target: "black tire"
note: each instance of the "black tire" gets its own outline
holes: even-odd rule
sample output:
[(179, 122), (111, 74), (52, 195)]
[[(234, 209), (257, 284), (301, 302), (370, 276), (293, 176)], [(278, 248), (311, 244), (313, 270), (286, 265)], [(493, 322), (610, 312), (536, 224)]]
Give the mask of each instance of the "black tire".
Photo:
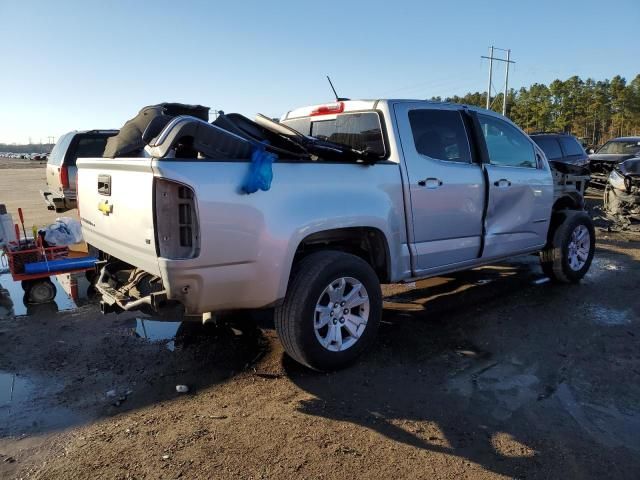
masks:
[[(554, 281), (560, 283), (577, 283), (585, 276), (591, 265), (595, 250), (595, 231), (592, 220), (585, 212), (571, 211), (565, 211), (557, 214), (560, 216), (552, 227), (549, 245), (539, 254), (543, 272)], [(580, 269), (571, 268), (569, 257), (569, 246), (571, 242), (573, 232), (580, 226), (585, 226), (589, 234), (589, 251), (586, 260)]]
[(52, 302), (55, 298), (57, 290), (54, 284), (48, 278), (43, 280), (32, 281), (30, 287), (25, 292), (25, 296), (30, 304), (42, 304)]
[[(324, 251), (314, 253), (303, 259), (294, 267), (284, 302), (280, 307), (276, 308), (274, 318), (275, 327), (286, 352), (296, 361), (312, 369), (320, 371), (332, 371), (345, 367), (354, 361), (374, 342), (382, 313), (382, 297), (379, 279), (369, 264), (357, 256), (337, 251)], [(324, 290), (333, 282), (343, 277), (350, 277), (361, 283), (367, 291), (369, 302), (369, 314), (366, 326), (354, 344), (342, 351), (331, 351), (322, 346), (316, 335), (314, 325), (315, 309)]]

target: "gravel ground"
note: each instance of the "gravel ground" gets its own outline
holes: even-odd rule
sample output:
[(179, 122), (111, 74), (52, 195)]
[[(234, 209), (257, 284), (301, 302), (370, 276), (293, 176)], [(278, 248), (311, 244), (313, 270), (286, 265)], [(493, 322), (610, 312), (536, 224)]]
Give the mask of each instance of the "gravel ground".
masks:
[[(558, 286), (546, 282), (534, 256), (404, 286), (386, 286), (383, 322), (375, 348), (353, 367), (330, 375), (313, 373), (293, 363), (282, 352), (268, 314), (231, 318), (207, 329), (197, 324), (161, 323), (130, 314), (101, 316), (95, 306), (85, 300), (59, 300), (60, 311), (28, 311), (28, 316), (0, 315), (0, 477), (52, 479), (95, 478), (457, 478), (637, 478), (640, 471), (640, 303), (636, 297), (640, 276), (640, 236), (598, 228), (597, 255), (588, 277), (578, 286)], [(21, 312), (19, 288), (0, 275), (0, 284), (13, 291), (14, 313)], [(40, 179), (41, 171), (34, 168), (22, 183), (29, 192)], [(47, 210), (40, 203), (24, 212), (35, 218)], [(0, 176), (2, 197), (6, 195), (5, 170)], [(188, 385), (189, 393), (176, 393), (176, 385)]]

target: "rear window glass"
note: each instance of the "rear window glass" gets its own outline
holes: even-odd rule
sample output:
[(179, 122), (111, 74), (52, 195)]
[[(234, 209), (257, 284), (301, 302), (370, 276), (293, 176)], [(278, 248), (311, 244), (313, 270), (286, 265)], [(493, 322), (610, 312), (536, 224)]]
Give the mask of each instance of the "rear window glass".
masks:
[(53, 148), (49, 156), (48, 163), (52, 165), (61, 165), (65, 155), (70, 143), (74, 136), (74, 133), (71, 132), (64, 135), (58, 139), (58, 141)]
[[(385, 155), (385, 150), (379, 115), (374, 112), (368, 112), (366, 113), (357, 113), (341, 114), (332, 120), (323, 120), (311, 122), (311, 129), (310, 134), (319, 139), (346, 145), (358, 150), (367, 150), (382, 157)], [(297, 130), (293, 123), (286, 122), (284, 123)], [(306, 133), (304, 130), (298, 130), (302, 133)]]
[(575, 138), (571, 137), (560, 137), (560, 141), (563, 149), (568, 156), (585, 155), (585, 151)]
[(88, 157), (102, 156), (107, 142), (107, 137), (86, 137), (80, 139), (77, 146), (76, 155), (79, 158), (85, 157), (90, 158)]
[(461, 115), (458, 111), (446, 110), (423, 109), (409, 111), (409, 118), (416, 150), (420, 154), (436, 159), (466, 163), (471, 163), (470, 149)]
[(548, 160), (557, 160), (562, 158), (562, 152), (560, 146), (558, 142), (555, 138), (549, 137), (533, 137), (533, 139), (538, 146), (543, 150)]
[(283, 124), (305, 135), (310, 135), (311, 127), (311, 122), (309, 117), (302, 117), (300, 118), (296, 118), (282, 121)]
[(84, 136), (78, 140), (74, 157), (69, 159), (69, 165), (71, 166), (76, 164), (76, 158), (89, 158), (102, 157), (108, 137), (104, 136)]

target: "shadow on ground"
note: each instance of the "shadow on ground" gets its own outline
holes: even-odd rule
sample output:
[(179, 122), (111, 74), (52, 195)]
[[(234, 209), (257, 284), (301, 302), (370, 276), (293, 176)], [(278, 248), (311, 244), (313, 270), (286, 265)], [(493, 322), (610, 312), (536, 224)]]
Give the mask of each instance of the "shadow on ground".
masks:
[[(19, 317), (0, 321), (0, 385), (3, 390), (0, 412), (0, 438), (47, 433), (155, 405), (180, 401), (175, 385), (188, 384), (191, 395), (208, 392), (224, 382), (265, 372), (270, 367), (282, 370), (286, 377), (305, 398), (296, 402), (299, 414), (351, 425), (361, 442), (366, 431), (419, 451), (451, 456), (513, 478), (536, 477), (633, 477), (640, 467), (637, 457), (640, 447), (640, 356), (640, 313), (635, 290), (628, 287), (640, 281), (639, 262), (603, 244), (589, 276), (578, 286), (557, 286), (544, 281), (535, 256), (419, 282), (414, 286), (391, 286), (385, 289), (385, 309), (376, 348), (353, 367), (330, 375), (312, 373), (283, 356), (269, 366), (262, 356), (272, 356), (274, 347), (259, 327), (268, 326), (268, 319), (226, 323), (207, 329), (198, 324), (165, 324), (160, 328), (131, 315), (101, 317), (91, 305), (70, 312)], [(345, 431), (336, 429), (335, 436), (355, 454), (366, 455), (367, 451)], [(259, 392), (269, 401), (270, 386)]]
[[(285, 370), (294, 383), (314, 397), (299, 404), (300, 413), (350, 423), (416, 449), (460, 457), (493, 472), (513, 478), (549, 477), (554, 478), (633, 478), (640, 465), (635, 458), (640, 449), (640, 405), (638, 337), (640, 333), (640, 310), (633, 291), (625, 287), (640, 278), (639, 263), (623, 254), (610, 252), (604, 247), (589, 276), (578, 286), (553, 285), (542, 280), (534, 258), (525, 258), (519, 263), (502, 264), (418, 283), (417, 288), (388, 297), (376, 352), (346, 371), (330, 375), (314, 374), (284, 357)], [(609, 294), (603, 295), (603, 284)]]

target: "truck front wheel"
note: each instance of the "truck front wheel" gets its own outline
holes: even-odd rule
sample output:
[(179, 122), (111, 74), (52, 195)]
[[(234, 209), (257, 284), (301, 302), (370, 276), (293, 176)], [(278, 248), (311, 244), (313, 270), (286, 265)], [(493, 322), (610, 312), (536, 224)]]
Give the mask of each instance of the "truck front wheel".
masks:
[(565, 216), (552, 233), (550, 243), (540, 254), (541, 265), (544, 273), (554, 281), (564, 283), (576, 283), (584, 277), (589, 269), (594, 255), (595, 247), (595, 230), (591, 219), (585, 212), (567, 211), (560, 214)]
[(275, 312), (275, 326), (285, 350), (294, 360), (315, 370), (328, 371), (339, 369), (351, 363), (374, 342), (382, 311), (382, 296), (379, 280), (369, 264), (357, 256), (337, 251), (324, 251), (311, 254), (299, 262), (294, 268), (284, 302)]

